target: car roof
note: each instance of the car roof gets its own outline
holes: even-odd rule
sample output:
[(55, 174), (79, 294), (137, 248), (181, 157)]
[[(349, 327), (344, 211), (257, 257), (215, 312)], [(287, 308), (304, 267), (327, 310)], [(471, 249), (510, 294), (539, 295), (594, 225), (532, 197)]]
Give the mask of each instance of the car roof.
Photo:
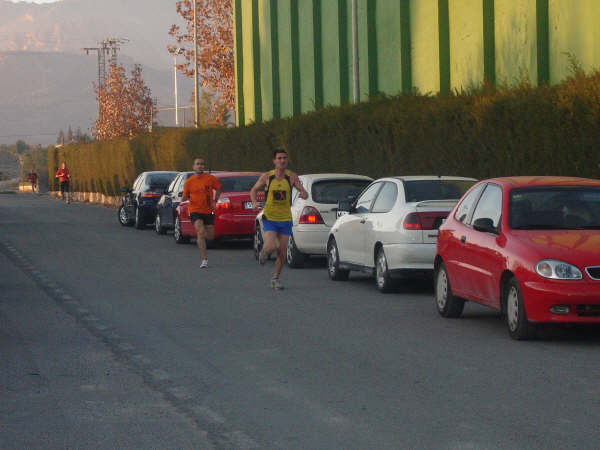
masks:
[(232, 177), (241, 176), (259, 176), (263, 173), (259, 172), (254, 172), (232, 171), (230, 172), (212, 172), (211, 174), (215, 176), (217, 178)]
[(401, 176), (387, 177), (405, 181), (412, 181), (441, 180), (477, 181), (477, 179), (469, 177), (449, 176), (427, 175), (411, 175), (407, 176)]
[(173, 174), (177, 175), (179, 172), (175, 171), (146, 171), (141, 174)]
[(320, 173), (316, 174), (303, 174), (299, 176), (309, 181), (334, 180), (344, 179), (372, 181), (372, 178), (364, 175), (353, 174), (335, 173)]
[(490, 182), (496, 182), (511, 188), (527, 187), (546, 186), (600, 186), (600, 180), (575, 177), (553, 176), (516, 176), (514, 177), (501, 177), (489, 179), (483, 181)]

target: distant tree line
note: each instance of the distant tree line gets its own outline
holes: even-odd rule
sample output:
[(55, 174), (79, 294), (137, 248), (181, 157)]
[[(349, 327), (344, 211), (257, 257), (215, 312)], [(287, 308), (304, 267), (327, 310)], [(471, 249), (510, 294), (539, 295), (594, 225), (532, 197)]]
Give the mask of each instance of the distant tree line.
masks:
[(59, 131), (56, 143), (58, 145), (85, 144), (92, 141), (92, 139), (87, 133), (82, 133), (81, 128), (78, 127), (74, 133), (72, 130), (72, 128), (69, 124), (66, 135), (62, 128)]

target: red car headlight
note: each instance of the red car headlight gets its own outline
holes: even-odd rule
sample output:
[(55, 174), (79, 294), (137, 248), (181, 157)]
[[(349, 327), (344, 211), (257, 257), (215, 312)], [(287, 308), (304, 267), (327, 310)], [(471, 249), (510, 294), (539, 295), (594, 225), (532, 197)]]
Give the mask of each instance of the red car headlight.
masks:
[(548, 259), (539, 261), (534, 268), (537, 274), (545, 278), (564, 280), (577, 280), (582, 279), (582, 272), (574, 265), (561, 261)]

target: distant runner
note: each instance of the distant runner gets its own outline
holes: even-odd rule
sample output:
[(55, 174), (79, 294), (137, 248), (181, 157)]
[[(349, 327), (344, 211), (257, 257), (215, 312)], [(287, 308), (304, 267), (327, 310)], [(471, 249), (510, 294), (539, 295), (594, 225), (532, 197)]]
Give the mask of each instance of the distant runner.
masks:
[(68, 204), (70, 203), (70, 181), (71, 177), (69, 169), (67, 167), (66, 162), (63, 162), (60, 169), (58, 169), (56, 173), (55, 178), (57, 178), (60, 183), (61, 196), (64, 201)]
[(269, 254), (273, 252), (279, 243), (278, 255), (275, 265), (275, 270), (270, 283), (271, 288), (277, 290), (284, 289), (279, 278), (285, 258), (287, 245), (292, 232), (291, 196), (293, 187), (299, 190), (299, 196), (303, 199), (308, 198), (308, 194), (302, 185), (296, 173), (287, 170), (288, 160), (287, 152), (282, 149), (275, 149), (273, 161), (275, 169), (263, 174), (250, 191), (251, 198), (254, 210), (258, 207), (256, 199), (257, 191), (266, 186), (265, 204), (263, 215), (264, 245), (259, 255), (259, 264), (264, 264)]
[(38, 189), (38, 176), (34, 169), (29, 173), (28, 178), (31, 184), (32, 192), (32, 193), (36, 193), (36, 192)]
[(208, 261), (206, 247), (206, 239), (212, 240), (214, 236), (214, 215), (215, 207), (221, 192), (221, 183), (212, 175), (204, 172), (205, 162), (203, 158), (196, 158), (193, 165), (194, 175), (188, 178), (184, 184), (182, 202), (189, 199), (190, 202), (188, 208), (190, 215), (190, 219), (197, 233), (197, 245), (200, 250), (202, 259), (200, 268), (208, 268)]

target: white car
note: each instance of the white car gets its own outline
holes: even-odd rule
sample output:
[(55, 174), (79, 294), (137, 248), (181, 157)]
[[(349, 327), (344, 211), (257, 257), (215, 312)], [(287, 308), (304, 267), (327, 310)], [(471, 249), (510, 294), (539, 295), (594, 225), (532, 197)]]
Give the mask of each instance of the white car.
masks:
[[(348, 174), (309, 174), (298, 176), (309, 195), (306, 200), (299, 197), (299, 190), (292, 188), (292, 215), (293, 227), (286, 254), (286, 259), (289, 266), (294, 268), (302, 267), (307, 257), (311, 255), (325, 256), (327, 252), (327, 241), (330, 229), (337, 218), (337, 209), (339, 201), (345, 201), (354, 200), (373, 179), (367, 176)], [(262, 211), (257, 217), (255, 224), (254, 244), (255, 258), (263, 245)]]
[(440, 176), (403, 176), (378, 179), (368, 186), (352, 204), (341, 202), (339, 206), (339, 217), (332, 227), (328, 237), (327, 249), (329, 277), (333, 280), (346, 280), (351, 270), (374, 273), (378, 289), (384, 293), (392, 290), (398, 277), (424, 271), (432, 273), (437, 239), (437, 230), (455, 204), (477, 180), (472, 178)]

